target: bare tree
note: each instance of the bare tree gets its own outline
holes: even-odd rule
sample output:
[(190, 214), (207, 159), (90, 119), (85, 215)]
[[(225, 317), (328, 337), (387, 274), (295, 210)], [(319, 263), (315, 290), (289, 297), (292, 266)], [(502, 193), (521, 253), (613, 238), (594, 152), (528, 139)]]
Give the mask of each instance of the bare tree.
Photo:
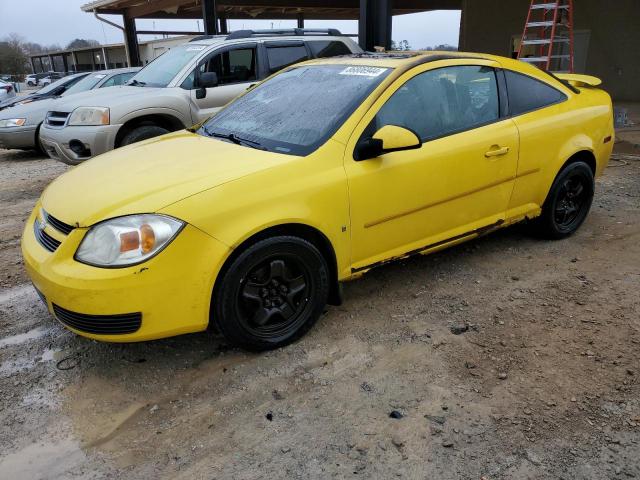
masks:
[(22, 76), (29, 71), (29, 63), (27, 53), (24, 48), (24, 39), (15, 33), (14, 32), (0, 41), (0, 72), (7, 74), (18, 76)]

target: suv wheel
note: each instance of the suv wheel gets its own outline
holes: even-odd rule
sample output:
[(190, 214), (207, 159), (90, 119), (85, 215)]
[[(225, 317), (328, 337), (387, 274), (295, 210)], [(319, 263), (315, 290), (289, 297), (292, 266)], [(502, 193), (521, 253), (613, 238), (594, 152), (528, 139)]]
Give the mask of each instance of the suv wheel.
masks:
[(304, 335), (317, 321), (325, 306), (329, 290), (329, 271), (325, 259), (315, 246), (300, 238), (289, 236), (279, 236), (260, 241), (250, 246), (237, 257), (221, 278), (213, 298), (213, 318), (216, 326), (229, 342), (237, 346), (254, 351), (269, 350), (289, 344)]
[(125, 135), (121, 141), (120, 146), (124, 146), (128, 145), (144, 140), (152, 138), (163, 135), (169, 133), (169, 130), (159, 126), (155, 125), (143, 125), (136, 127)]

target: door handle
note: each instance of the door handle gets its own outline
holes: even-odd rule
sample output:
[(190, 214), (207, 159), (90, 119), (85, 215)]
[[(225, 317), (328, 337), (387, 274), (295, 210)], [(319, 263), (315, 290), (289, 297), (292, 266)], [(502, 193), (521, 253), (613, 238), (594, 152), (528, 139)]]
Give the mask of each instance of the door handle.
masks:
[(485, 157), (489, 158), (494, 157), (501, 156), (506, 154), (510, 151), (509, 147), (499, 147), (498, 145), (494, 145), (490, 150), (485, 153)]

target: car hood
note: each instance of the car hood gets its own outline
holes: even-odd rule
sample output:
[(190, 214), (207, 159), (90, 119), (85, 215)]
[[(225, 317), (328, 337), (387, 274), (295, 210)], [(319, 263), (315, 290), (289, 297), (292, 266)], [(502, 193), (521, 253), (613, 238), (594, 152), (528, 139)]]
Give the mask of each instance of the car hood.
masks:
[(105, 107), (111, 107), (121, 104), (132, 104), (137, 97), (154, 98), (154, 95), (166, 89), (161, 88), (147, 87), (136, 87), (124, 85), (126, 86), (117, 86), (108, 88), (91, 90), (61, 97), (56, 102), (55, 109), (69, 112), (78, 107), (88, 106)]
[(27, 125), (38, 124), (44, 120), (46, 114), (49, 110), (50, 105), (53, 103), (54, 99), (50, 98), (45, 98), (40, 100), (24, 104), (11, 106), (0, 111), (0, 120), (11, 118), (27, 118)]
[(47, 187), (41, 198), (43, 208), (61, 221), (79, 227), (86, 227), (109, 218), (130, 214), (156, 212), (169, 205), (195, 194), (292, 160), (297, 157), (254, 149), (202, 136), (186, 131), (180, 131), (115, 150), (88, 161), (62, 175)]
[(0, 110), (1, 110), (17, 105), (15, 104), (23, 103), (28, 100), (31, 102), (40, 101), (45, 99), (49, 99), (52, 97), (45, 96), (41, 96), (35, 93), (29, 95), (23, 96), (19, 96), (13, 97), (2, 102), (0, 102)]

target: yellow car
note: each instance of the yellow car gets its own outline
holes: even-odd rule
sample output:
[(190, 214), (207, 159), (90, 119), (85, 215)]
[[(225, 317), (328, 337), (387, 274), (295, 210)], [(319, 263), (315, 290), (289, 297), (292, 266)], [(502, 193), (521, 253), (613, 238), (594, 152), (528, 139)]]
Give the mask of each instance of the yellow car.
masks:
[(614, 135), (611, 100), (596, 78), (580, 75), (553, 76), (524, 63), (490, 55), (459, 53), (404, 53), (366, 54), (318, 60), (291, 66), (244, 93), (214, 117), (188, 131), (180, 131), (110, 152), (69, 171), (49, 185), (28, 220), (21, 243), (27, 271), (51, 313), (73, 332), (93, 339), (117, 342), (141, 341), (216, 328), (233, 344), (253, 350), (276, 348), (296, 340), (311, 328), (327, 304), (341, 302), (340, 284), (393, 259), (436, 251), (520, 221), (530, 220), (539, 234), (559, 239), (574, 233), (588, 215), (594, 192), (594, 178), (603, 172), (611, 154)]

